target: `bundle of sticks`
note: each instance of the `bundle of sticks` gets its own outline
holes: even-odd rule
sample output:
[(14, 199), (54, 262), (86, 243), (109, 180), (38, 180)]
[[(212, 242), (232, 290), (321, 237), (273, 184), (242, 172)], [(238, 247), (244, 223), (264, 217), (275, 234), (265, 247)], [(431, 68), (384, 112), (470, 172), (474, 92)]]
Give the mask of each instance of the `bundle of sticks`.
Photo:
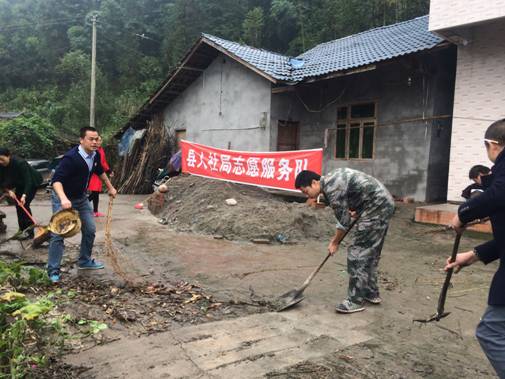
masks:
[(114, 180), (115, 185), (119, 193), (125, 193), (146, 194), (152, 192), (152, 181), (156, 174), (158, 169), (166, 165), (170, 151), (170, 139), (169, 130), (163, 123), (162, 118), (158, 117), (149, 122), (145, 134), (141, 139), (135, 140), (129, 153), (122, 158)]

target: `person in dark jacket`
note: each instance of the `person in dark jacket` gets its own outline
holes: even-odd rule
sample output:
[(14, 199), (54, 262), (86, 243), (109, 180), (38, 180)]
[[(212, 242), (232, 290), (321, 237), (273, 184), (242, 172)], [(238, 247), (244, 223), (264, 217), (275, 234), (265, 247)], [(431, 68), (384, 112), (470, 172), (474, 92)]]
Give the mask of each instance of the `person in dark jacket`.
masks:
[[(11, 198), (18, 200), (31, 215), (30, 205), (36, 193), (37, 188), (42, 184), (42, 177), (40, 173), (32, 167), (24, 160), (15, 156), (6, 148), (0, 148), (0, 186), (8, 193)], [(16, 207), (19, 230), (23, 231), (30, 227), (34, 223), (22, 208), (16, 202)], [(33, 238), (33, 229), (31, 229), (21, 238)]]
[[(96, 129), (91, 127), (83, 127), (80, 131), (80, 145), (69, 150), (63, 157), (56, 169), (52, 181), (52, 205), (54, 213), (62, 209), (72, 208), (78, 211), (82, 226), (81, 230), (82, 234), (78, 264), (78, 269), (87, 270), (103, 269), (104, 265), (91, 258), (96, 229), (95, 222), (86, 192), (92, 174), (96, 174), (104, 181), (110, 196), (115, 197), (117, 193), (103, 169), (100, 155), (97, 151), (99, 137)], [(58, 283), (60, 279), (60, 267), (64, 249), (63, 237), (53, 234), (50, 238), (48, 264), (47, 268), (49, 279), (54, 283)]]
[(460, 234), (465, 224), (478, 219), (489, 217), (491, 221), (493, 232), (493, 239), (476, 247), (471, 251), (458, 254), (454, 263), (450, 263), (447, 259), (445, 270), (454, 268), (456, 273), (463, 267), (470, 265), (478, 261), (487, 264), (496, 260), (500, 260), (499, 266), (491, 282), (488, 300), (488, 306), (477, 328), (476, 336), (490, 362), (501, 379), (505, 379), (505, 150), (505, 118), (491, 124), (486, 131), (484, 141), (489, 159), (494, 163), (490, 174), (481, 177), (484, 192), (479, 196), (469, 199), (459, 207), (458, 213), (451, 222), (451, 226)]
[(482, 193), (484, 190), (482, 186), (482, 182), (481, 177), (489, 174), (491, 170), (487, 167), (482, 165), (475, 165), (470, 169), (469, 174), (469, 179), (473, 181), (474, 183), (466, 187), (462, 192), (461, 196), (466, 199), (469, 199)]

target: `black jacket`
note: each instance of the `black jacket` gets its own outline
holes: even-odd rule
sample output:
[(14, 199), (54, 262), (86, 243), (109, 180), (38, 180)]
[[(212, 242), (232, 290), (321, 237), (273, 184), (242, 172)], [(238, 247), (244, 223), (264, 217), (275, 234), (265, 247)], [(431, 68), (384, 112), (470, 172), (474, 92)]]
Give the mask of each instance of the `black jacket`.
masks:
[(57, 167), (52, 179), (52, 183), (61, 182), (66, 195), (70, 200), (79, 198), (85, 195), (91, 175), (94, 173), (100, 176), (104, 171), (100, 159), (100, 154), (96, 152), (91, 173), (89, 171), (87, 164), (78, 151), (78, 145), (66, 153)]
[(42, 181), (42, 177), (40, 173), (31, 166), (24, 160), (15, 156), (11, 156), (9, 165), (5, 167), (0, 166), (0, 187), (11, 190), (15, 189), (15, 193), (19, 196), (26, 194), (27, 196), (36, 192), (37, 187), (41, 185)]
[(493, 231), (493, 239), (476, 247), (475, 251), (481, 261), (487, 264), (497, 259), (500, 259), (499, 267), (493, 278), (490, 289), (488, 301), (489, 305), (505, 305), (505, 150), (498, 155), (491, 173), (493, 174), (481, 177), (485, 191), (481, 195), (468, 200), (460, 206), (458, 212), (460, 220), (465, 224), (474, 220), (490, 217)]
[(482, 186), (476, 183), (473, 183), (465, 188), (462, 192), (461, 196), (466, 199), (469, 199), (473, 196), (471, 195), (475, 196), (475, 193), (480, 190), (479, 194), (484, 190)]

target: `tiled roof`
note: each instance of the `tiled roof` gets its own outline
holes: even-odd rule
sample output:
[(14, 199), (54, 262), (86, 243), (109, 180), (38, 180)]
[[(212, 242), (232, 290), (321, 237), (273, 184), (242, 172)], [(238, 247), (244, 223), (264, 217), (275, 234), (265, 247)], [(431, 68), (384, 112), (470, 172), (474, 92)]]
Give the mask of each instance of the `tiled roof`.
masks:
[(414, 19), (383, 27), (373, 29), (319, 45), (297, 57), (305, 62), (304, 67), (293, 70), (292, 75), (294, 80), (299, 80), (309, 77), (318, 76), (341, 70), (345, 70), (373, 63), (432, 48), (444, 41), (440, 37), (428, 31), (428, 15)]
[(207, 34), (203, 34), (203, 37), (213, 42), (226, 50), (236, 56), (272, 77), (279, 80), (291, 80), (291, 67), (289, 64), (289, 57), (262, 49), (252, 47), (235, 42), (223, 39)]
[[(312, 78), (326, 75), (335, 72), (356, 68), (397, 57), (432, 48), (444, 40), (428, 30), (428, 15), (407, 21), (383, 27), (373, 29), (319, 45), (294, 58), (265, 50), (244, 45), (207, 34), (203, 34), (200, 39), (181, 62), (191, 60), (193, 49), (211, 49), (216, 55), (211, 54), (207, 51), (201, 56), (208, 57), (203, 62), (201, 58), (195, 59), (195, 67), (203, 70), (211, 63), (219, 51), (226, 53), (246, 65), (275, 82), (283, 82), (293, 84)], [(172, 93), (164, 92), (165, 88), (169, 90), (173, 78), (179, 73), (180, 69), (175, 69), (149, 99), (121, 130), (116, 136), (120, 136), (129, 126), (141, 127), (151, 114), (165, 106), (195, 79), (195, 76), (176, 85), (177, 89), (171, 89)]]
[(293, 59), (283, 55), (225, 40), (205, 33), (203, 36), (239, 58), (277, 80), (296, 82), (309, 78), (358, 67), (432, 48), (444, 40), (428, 30), (428, 16), (423, 16), (414, 19), (387, 26), (377, 28), (318, 45)]

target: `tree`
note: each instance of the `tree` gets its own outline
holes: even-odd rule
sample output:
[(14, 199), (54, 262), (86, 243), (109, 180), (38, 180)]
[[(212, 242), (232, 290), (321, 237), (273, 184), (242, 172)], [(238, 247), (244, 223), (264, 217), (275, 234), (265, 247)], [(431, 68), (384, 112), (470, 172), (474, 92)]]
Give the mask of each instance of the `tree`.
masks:
[(261, 47), (262, 39), (262, 33), (264, 25), (264, 18), (263, 9), (260, 7), (255, 7), (248, 12), (242, 25), (243, 31), (243, 39), (245, 43), (254, 46)]
[(96, 120), (101, 132), (117, 130), (144, 102), (168, 72), (175, 67), (191, 45), (205, 32), (227, 39), (290, 55), (297, 55), (319, 43), (339, 38), (371, 28), (385, 25), (427, 14), (429, 7), (429, 0), (14, 0), (0, 0), (0, 108), (11, 111), (18, 110), (36, 114), (56, 127), (56, 134), (67, 136), (76, 136), (78, 129), (89, 121), (89, 81), (91, 38), (90, 14), (98, 13), (97, 67), (99, 74), (97, 80)]
[(46, 120), (36, 115), (21, 116), (12, 120), (0, 123), (0, 144), (9, 148), (15, 154), (25, 158), (53, 158), (55, 151), (54, 146), (56, 134), (56, 130), (52, 124)]

